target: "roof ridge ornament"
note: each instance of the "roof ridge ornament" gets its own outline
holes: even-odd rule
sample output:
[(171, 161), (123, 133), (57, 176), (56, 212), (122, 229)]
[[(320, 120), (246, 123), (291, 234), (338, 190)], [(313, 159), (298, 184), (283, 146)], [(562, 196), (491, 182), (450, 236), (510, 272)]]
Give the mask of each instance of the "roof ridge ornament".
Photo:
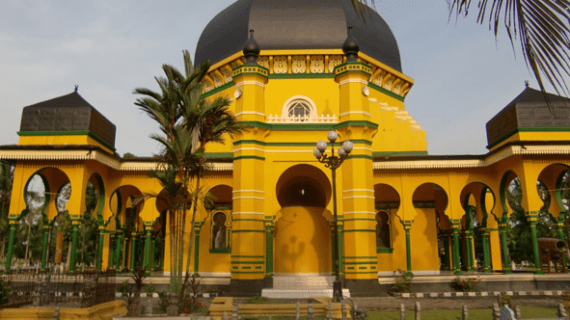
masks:
[(348, 26), (348, 32), (347, 37), (342, 47), (343, 52), (344, 52), (347, 59), (347, 62), (356, 62), (358, 58), (359, 46), (358, 42), (354, 36), (352, 35), (352, 31), (353, 27), (352, 26)]
[(249, 33), (250, 31), (250, 36), (249, 38), (244, 45), (243, 49), (243, 53), (246, 59), (245, 64), (252, 65), (257, 65), (257, 59), (259, 55), (260, 51), (259, 44), (255, 41), (254, 36), (254, 30), (250, 28)]

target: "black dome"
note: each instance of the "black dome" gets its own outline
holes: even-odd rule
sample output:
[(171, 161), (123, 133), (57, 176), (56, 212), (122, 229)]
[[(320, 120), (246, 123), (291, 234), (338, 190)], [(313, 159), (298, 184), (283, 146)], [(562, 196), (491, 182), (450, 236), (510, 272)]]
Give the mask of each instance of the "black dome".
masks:
[(261, 50), (298, 49), (341, 49), (347, 37), (347, 26), (353, 26), (352, 34), (358, 42), (360, 51), (401, 72), (401, 65), (399, 51), (395, 37), (386, 22), (373, 9), (365, 10), (365, 21), (361, 18), (354, 8), (351, 0), (238, 0), (220, 13), (210, 21), (200, 36), (195, 55), (195, 64), (197, 65), (208, 59), (214, 64), (242, 50), (250, 29), (255, 30), (255, 38)]

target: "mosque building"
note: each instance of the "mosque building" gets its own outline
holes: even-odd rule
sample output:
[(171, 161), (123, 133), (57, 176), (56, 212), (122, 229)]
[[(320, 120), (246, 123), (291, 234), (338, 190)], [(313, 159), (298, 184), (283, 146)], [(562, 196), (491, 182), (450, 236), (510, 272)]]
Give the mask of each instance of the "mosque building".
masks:
[[(213, 63), (206, 77), (203, 98), (210, 99), (223, 95), (232, 99), (230, 109), (247, 130), (219, 145), (209, 145), (205, 151), (211, 166), (201, 185), (216, 197), (212, 207), (199, 206), (191, 270), (203, 278), (227, 284), (230, 290), (254, 293), (331, 278), (336, 255), (343, 287), (355, 295), (378, 291), (379, 277), (390, 276), (399, 269), (419, 275), (436, 275), (444, 271), (510, 272), (506, 233), (512, 209), (505, 198), (509, 182), (518, 177), (523, 191), (522, 206), (531, 225), (536, 272), (541, 274), (536, 233), (537, 213), (544, 204), (536, 189), (538, 180), (552, 193), (549, 211), (558, 222), (559, 237), (566, 212), (559, 189), (563, 175), (570, 167), (570, 124), (568, 99), (549, 94), (550, 107), (541, 92), (528, 87), (487, 123), (488, 154), (437, 156), (427, 154), (426, 133), (405, 109), (405, 99), (415, 81), (403, 72), (397, 41), (386, 22), (373, 10), (364, 10), (364, 20), (353, 7), (351, 0), (238, 0), (213, 18), (203, 31), (194, 55), (196, 66), (208, 59)], [(18, 218), (26, 209), (24, 192), (33, 174), (39, 174), (51, 194), (69, 182), (73, 191), (66, 207), (76, 231), (85, 209), (84, 190), (90, 181), (98, 191), (99, 200), (96, 212), (100, 232), (97, 267), (132, 270), (137, 264), (166, 273), (170, 272), (166, 214), (159, 200), (142, 196), (161, 193), (160, 183), (147, 175), (158, 166), (154, 158), (121, 158), (114, 149), (115, 126), (76, 92), (23, 108), (18, 144), (0, 146), (0, 159), (15, 163), (14, 181), (9, 217), (12, 227), (6, 268), (10, 268), (14, 234)], [(354, 147), (334, 174), (313, 153), (317, 141), (326, 140), (328, 132), (336, 131), (335, 153), (348, 140)], [(51, 222), (58, 214), (55, 197), (51, 196), (44, 210), (44, 218)], [(45, 253), (49, 229), (46, 224), (43, 267), (48, 263)], [(334, 219), (336, 197), (337, 224)], [(330, 154), (331, 142), (324, 153)]]

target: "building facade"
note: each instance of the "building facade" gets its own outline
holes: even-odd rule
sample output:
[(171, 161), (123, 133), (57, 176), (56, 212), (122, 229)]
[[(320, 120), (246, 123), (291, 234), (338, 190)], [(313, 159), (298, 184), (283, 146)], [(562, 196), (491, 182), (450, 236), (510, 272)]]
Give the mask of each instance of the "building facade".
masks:
[[(528, 87), (487, 124), (488, 153), (484, 155), (452, 156), (432, 156), (427, 153), (426, 133), (405, 109), (404, 99), (415, 82), (402, 71), (396, 39), (383, 19), (372, 10), (366, 11), (364, 21), (352, 7), (350, 0), (295, 1), (291, 0), (239, 0), (216, 16), (203, 31), (196, 52), (196, 65), (209, 58), (213, 62), (206, 79), (203, 97), (209, 99), (221, 96), (232, 97), (231, 110), (247, 130), (221, 144), (208, 146), (206, 153), (211, 165), (202, 186), (216, 197), (212, 207), (200, 206), (195, 226), (195, 245), (190, 268), (203, 277), (228, 279), (233, 286), (251, 288), (252, 293), (271, 286), (275, 277), (302, 275), (330, 275), (333, 270), (333, 234), (338, 233), (339, 270), (345, 286), (355, 291), (378, 283), (378, 277), (392, 275), (398, 268), (416, 274), (438, 274), (443, 270), (454, 271), (510, 272), (506, 234), (508, 217), (513, 211), (505, 199), (509, 183), (518, 177), (523, 191), (522, 205), (531, 224), (536, 270), (540, 274), (536, 228), (537, 213), (544, 204), (537, 190), (537, 180), (546, 186), (553, 200), (548, 210), (558, 223), (559, 237), (566, 212), (559, 185), (570, 164), (570, 126), (568, 100), (552, 95), (550, 108), (541, 93)], [(18, 145), (0, 146), (0, 158), (16, 164), (10, 212), (11, 240), (19, 217), (26, 210), (25, 191), (33, 174), (41, 175), (48, 195), (56, 193), (69, 182), (73, 191), (66, 208), (74, 224), (74, 240), (85, 209), (84, 191), (90, 182), (96, 187), (99, 201), (96, 211), (100, 232), (97, 268), (132, 269), (139, 264), (149, 269), (169, 271), (168, 220), (160, 197), (144, 197), (162, 192), (158, 181), (147, 176), (157, 165), (153, 158), (120, 158), (114, 150), (115, 126), (75, 92), (24, 108)], [(340, 135), (335, 147), (348, 140), (355, 146), (336, 173), (338, 225), (334, 230), (332, 172), (312, 156), (316, 141), (323, 140), (332, 129)], [(43, 268), (49, 262), (45, 254), (50, 224), (58, 214), (56, 196), (48, 196), (42, 217), (46, 220)], [(250, 28), (254, 30), (253, 40), (248, 40)], [(10, 269), (11, 259), (6, 259), (5, 266)]]

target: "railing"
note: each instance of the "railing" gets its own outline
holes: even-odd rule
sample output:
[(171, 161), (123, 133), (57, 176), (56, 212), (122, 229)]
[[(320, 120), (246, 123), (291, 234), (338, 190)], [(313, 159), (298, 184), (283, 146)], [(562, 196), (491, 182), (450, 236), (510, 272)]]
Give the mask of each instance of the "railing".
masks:
[(313, 123), (337, 123), (337, 119), (336, 115), (332, 115), (328, 114), (324, 115), (292, 116), (285, 116), (274, 114), (276, 115), (269, 115), (267, 122), (270, 123), (306, 123), (304, 124)]
[(12, 291), (9, 300), (3, 307), (15, 307), (30, 304), (37, 306), (48, 305), (53, 306), (76, 307), (90, 307), (94, 305), (115, 300), (116, 287), (115, 280), (116, 275), (114, 270), (102, 272), (96, 271), (85, 271), (77, 272), (73, 275), (59, 271), (44, 273), (40, 273), (39, 270), (26, 270), (2, 274), (0, 278), (9, 286)]

